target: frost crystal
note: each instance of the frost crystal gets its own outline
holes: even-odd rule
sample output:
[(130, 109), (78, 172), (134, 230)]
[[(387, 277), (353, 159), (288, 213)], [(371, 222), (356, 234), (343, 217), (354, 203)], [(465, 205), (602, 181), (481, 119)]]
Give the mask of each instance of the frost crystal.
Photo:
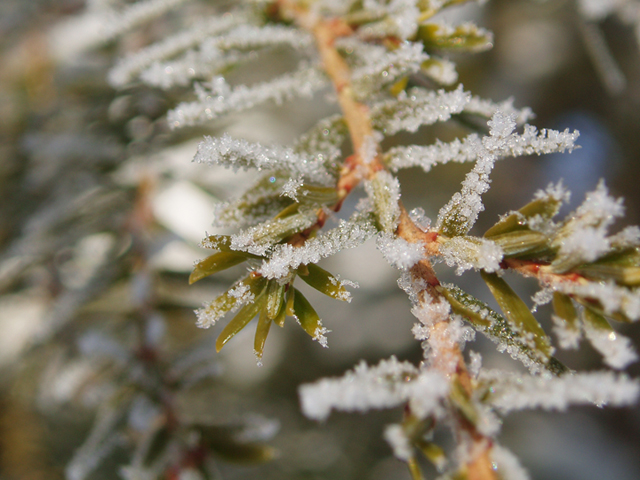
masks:
[(323, 184), (329, 183), (332, 178), (324, 167), (323, 158), (317, 158), (309, 157), (295, 153), (291, 148), (279, 146), (264, 146), (259, 143), (252, 143), (245, 140), (235, 139), (226, 134), (218, 138), (205, 136), (204, 141), (198, 145), (198, 151), (194, 158), (195, 162), (222, 165), (236, 170), (240, 168), (247, 170), (253, 168), (260, 170), (265, 169), (269, 170), (279, 168), (288, 170), (295, 174), (301, 175), (310, 181)]
[(426, 232), (428, 231), (431, 225), (431, 220), (427, 217), (423, 208), (418, 207), (413, 209), (409, 212), (409, 216), (411, 220), (421, 231)]
[(302, 178), (294, 178), (292, 177), (284, 184), (281, 190), (281, 195), (288, 197), (294, 200), (294, 201), (298, 201), (297, 195), (300, 188), (303, 184)]
[(603, 355), (604, 362), (611, 367), (617, 369), (624, 369), (630, 364), (638, 360), (638, 355), (634, 350), (630, 339), (610, 330), (596, 328), (585, 322), (584, 328), (586, 337), (597, 351)]
[(409, 243), (405, 240), (401, 238), (396, 238), (393, 234), (387, 233), (382, 233), (378, 235), (376, 242), (377, 247), (382, 253), (385, 259), (393, 266), (399, 269), (404, 270), (408, 269), (425, 257), (424, 252), (424, 245), (421, 243)]

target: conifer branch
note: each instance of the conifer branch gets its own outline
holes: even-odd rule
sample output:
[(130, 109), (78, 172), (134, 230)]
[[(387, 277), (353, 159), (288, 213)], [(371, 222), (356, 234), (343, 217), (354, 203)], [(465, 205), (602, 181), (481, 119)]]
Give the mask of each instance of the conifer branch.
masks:
[[(380, 154), (381, 149), (376, 139), (368, 107), (354, 98), (351, 82), (351, 70), (335, 47), (336, 39), (353, 34), (351, 27), (338, 19), (313, 18), (306, 10), (285, 0), (280, 2), (281, 6), (288, 9), (296, 21), (314, 35), (324, 69), (333, 84), (350, 136), (354, 153), (345, 163), (338, 181), (338, 190), (341, 202), (363, 179), (372, 179), (380, 170), (386, 170)], [(466, 395), (470, 398), (474, 395), (473, 382), (468, 372), (458, 344), (449, 337), (448, 317), (443, 321), (432, 325), (429, 342), (448, 347), (439, 350), (431, 361), (437, 370), (448, 378), (455, 377), (462, 386)], [(462, 415), (457, 414), (459, 432), (455, 433), (462, 442), (462, 437), (467, 436), (471, 439), (468, 458), (463, 468), (470, 480), (497, 480), (491, 461), (492, 440), (478, 431), (474, 424), (465, 420)], [(426, 252), (432, 252), (438, 236), (436, 232), (424, 232), (412, 221), (403, 205), (399, 202), (400, 213), (399, 224), (394, 235), (410, 243), (424, 244)], [(441, 293), (434, 288), (439, 282), (430, 261), (424, 258), (410, 269), (415, 283), (425, 285), (424, 290), (416, 292), (420, 303), (427, 301), (434, 302), (441, 300)], [(377, 152), (373, 158), (368, 158), (368, 150)], [(452, 357), (454, 368), (450, 368)]]

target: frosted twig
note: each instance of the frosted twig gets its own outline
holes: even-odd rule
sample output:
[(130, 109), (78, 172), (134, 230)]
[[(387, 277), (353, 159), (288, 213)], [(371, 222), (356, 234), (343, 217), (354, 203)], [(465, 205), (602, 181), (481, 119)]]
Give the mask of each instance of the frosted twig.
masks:
[(294, 175), (301, 175), (310, 181), (325, 184), (331, 181), (332, 177), (324, 166), (324, 158), (313, 158), (295, 153), (291, 148), (274, 145), (270, 146), (264, 146), (257, 142), (253, 143), (240, 139), (235, 139), (225, 134), (219, 138), (205, 136), (204, 140), (198, 145), (198, 150), (194, 158), (195, 162), (221, 165), (235, 169), (245, 169), (254, 168), (258, 170), (265, 170), (280, 169), (287, 170)]

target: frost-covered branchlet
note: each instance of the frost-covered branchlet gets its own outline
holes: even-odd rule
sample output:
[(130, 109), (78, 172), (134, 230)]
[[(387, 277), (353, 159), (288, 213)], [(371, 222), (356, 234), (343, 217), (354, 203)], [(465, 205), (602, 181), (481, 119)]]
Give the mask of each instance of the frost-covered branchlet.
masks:
[[(552, 301), (554, 330), (562, 348), (575, 348), (583, 338), (592, 343), (610, 367), (621, 370), (638, 359), (629, 341), (613, 330), (609, 320), (633, 321), (640, 319), (640, 230), (631, 227), (610, 235), (611, 224), (624, 213), (621, 201), (611, 197), (602, 182), (565, 221), (555, 217), (568, 196), (561, 184), (552, 185), (519, 210), (509, 212), (487, 231), (469, 234), (483, 209), (482, 196), (490, 188), (490, 174), (498, 159), (574, 150), (579, 132), (538, 129), (526, 123), (534, 117), (530, 109), (516, 109), (511, 100), (495, 102), (474, 96), (456, 84), (455, 64), (443, 56), (450, 51), (474, 52), (492, 47), (492, 34), (474, 24), (446, 25), (433, 16), (461, 0), (321, 1), (277, 0), (273, 2), (238, 2), (233, 11), (123, 59), (112, 71), (111, 82), (120, 86), (139, 79), (162, 88), (193, 83), (194, 99), (180, 103), (166, 114), (171, 128), (200, 126), (269, 101), (279, 102), (333, 88), (340, 112), (322, 120), (288, 146), (267, 146), (222, 134), (202, 140), (194, 159), (202, 163), (263, 172), (257, 182), (216, 208), (216, 225), (236, 228), (234, 235), (210, 235), (201, 245), (213, 252), (194, 266), (191, 283), (238, 265), (245, 266), (244, 277), (196, 312), (200, 328), (215, 326), (228, 313), (235, 314), (223, 327), (215, 344), (218, 351), (256, 318), (254, 352), (260, 365), (271, 323), (282, 327), (290, 316), (318, 344), (327, 347), (326, 329), (316, 311), (298, 287), (301, 282), (337, 300), (350, 301), (350, 283), (316, 265), (322, 260), (373, 238), (385, 259), (401, 271), (400, 285), (408, 294), (416, 322), (411, 332), (424, 348), (424, 361), (418, 366), (391, 358), (372, 368), (362, 363), (339, 379), (324, 379), (299, 388), (303, 413), (314, 420), (326, 420), (332, 410), (365, 412), (371, 409), (405, 407), (402, 419), (383, 433), (396, 456), (408, 464), (415, 480), (421, 479), (418, 458), (423, 454), (450, 478), (492, 479), (527, 476), (513, 456), (496, 442), (500, 424), (498, 415), (520, 408), (564, 408), (573, 403), (627, 405), (638, 398), (638, 385), (621, 374), (574, 374), (554, 357), (554, 344), (529, 308), (501, 275), (508, 270), (536, 279), (544, 292), (536, 297), (536, 304)], [(397, 170), (416, 166), (428, 173), (434, 166), (451, 162), (474, 162), (459, 191), (441, 210), (433, 226), (420, 207), (408, 213), (403, 204)], [(296, 51), (297, 69), (247, 85), (225, 76), (228, 70), (278, 46)], [(522, 362), (530, 372), (519, 377), (482, 370), (479, 354), (472, 353), (468, 366), (462, 351), (478, 331), (496, 343), (498, 350)], [(441, 285), (431, 264), (437, 260), (461, 273), (478, 270), (503, 314), (453, 285)], [(446, 142), (438, 139), (432, 145), (396, 145), (385, 151), (387, 138), (404, 131), (415, 132), (445, 122), (457, 122), (457, 128), (475, 127)], [(450, 427), (458, 444), (450, 453), (429, 440), (429, 435), (442, 424)], [(364, 195), (355, 211), (335, 222), (334, 217), (352, 191)]]

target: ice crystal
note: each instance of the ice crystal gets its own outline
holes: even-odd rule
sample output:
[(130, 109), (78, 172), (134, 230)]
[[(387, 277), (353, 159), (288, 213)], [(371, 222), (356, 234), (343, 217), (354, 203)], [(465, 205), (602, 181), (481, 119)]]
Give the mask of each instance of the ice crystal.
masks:
[(183, 102), (167, 113), (167, 120), (171, 128), (180, 128), (206, 122), (212, 120), (230, 112), (239, 112), (270, 100), (279, 104), (287, 100), (302, 96), (309, 97), (316, 91), (326, 86), (326, 78), (320, 70), (314, 67), (302, 66), (297, 72), (286, 74), (269, 81), (250, 86), (241, 85), (223, 94), (214, 91), (201, 93), (201, 100), (194, 102)]
[(303, 184), (303, 179), (300, 177), (296, 178), (292, 177), (284, 184), (281, 190), (281, 195), (288, 197), (296, 201), (298, 200), (298, 192), (300, 188)]
[(386, 260), (393, 266), (402, 270), (408, 269), (425, 257), (424, 250), (424, 245), (420, 243), (410, 243), (403, 239), (395, 237), (391, 234), (387, 233), (382, 233), (378, 235), (376, 243), (377, 247), (381, 252)]
[(416, 207), (409, 212), (409, 216), (411, 220), (418, 228), (424, 232), (426, 232), (430, 229), (431, 221), (426, 215), (424, 209), (420, 207)]
[(286, 169), (295, 174), (300, 175), (312, 182), (326, 184), (330, 182), (332, 177), (324, 166), (324, 158), (306, 156), (296, 153), (291, 148), (274, 145), (270, 146), (264, 146), (259, 143), (254, 143), (239, 139), (235, 139), (225, 133), (223, 136), (218, 138), (205, 136), (204, 140), (198, 145), (198, 150), (194, 158), (195, 162), (221, 165), (235, 169), (233, 170), (254, 168), (260, 170)]

